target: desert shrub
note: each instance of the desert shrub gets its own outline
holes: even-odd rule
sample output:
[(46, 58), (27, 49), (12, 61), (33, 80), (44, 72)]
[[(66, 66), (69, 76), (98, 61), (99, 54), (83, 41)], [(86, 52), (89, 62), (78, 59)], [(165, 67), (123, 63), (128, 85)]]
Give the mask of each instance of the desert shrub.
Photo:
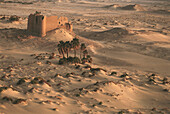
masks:
[(87, 61), (90, 63), (92, 63), (92, 59), (90, 55), (87, 55)]
[(157, 110), (154, 106), (154, 108), (152, 108), (152, 111), (156, 111)]
[(79, 97), (80, 97), (80, 94), (77, 94), (74, 96)]
[(33, 93), (35, 88), (32, 88), (27, 91)]
[(87, 59), (92, 57), (89, 55), (88, 54), (86, 58), (87, 58)]
[(10, 16), (9, 21), (13, 22), (14, 21), (19, 21), (20, 17), (15, 15), (14, 16)]
[(151, 76), (156, 76), (156, 74), (152, 74)]
[(2, 98), (2, 100), (11, 101), (13, 101), (12, 98), (6, 96)]
[(40, 84), (44, 84), (44, 80), (40, 80), (39, 83)]
[(72, 74), (68, 73), (67, 72), (66, 77), (70, 77), (71, 75)]
[(99, 105), (102, 105), (104, 103), (100, 102), (99, 101)]
[(0, 20), (5, 20), (6, 18), (4, 15), (1, 19), (0, 17)]
[(150, 77), (149, 82), (155, 82), (155, 80), (151, 78)]
[(102, 68), (91, 68), (91, 70), (90, 68), (91, 72), (99, 71), (104, 70), (102, 71), (106, 72), (108, 71)]
[(3, 90), (7, 90), (9, 88), (7, 87), (0, 87), (0, 94)]
[(154, 79), (155, 79), (155, 76), (157, 75), (153, 74), (147, 78)]
[(80, 63), (80, 59), (77, 57), (69, 57), (67, 58), (62, 58), (59, 60), (59, 64), (62, 65), (63, 64), (67, 64), (72, 63), (70, 64), (76, 63)]
[(73, 62), (74, 63), (80, 63), (80, 59), (78, 57), (74, 57)]
[(80, 65), (76, 65), (76, 67), (74, 68), (79, 69), (80, 67)]
[(31, 80), (31, 84), (38, 84), (40, 82), (37, 80)]
[(41, 78), (39, 77), (35, 77), (32, 81), (31, 79), (31, 84), (38, 84)]
[(124, 112), (123, 111), (119, 111), (118, 114), (123, 114)]
[(31, 79), (31, 84), (33, 84), (44, 83), (42, 82), (43, 78), (39, 77), (35, 77), (32, 81)]
[(40, 77), (35, 77), (34, 80), (38, 81), (43, 79)]
[(54, 59), (54, 56), (50, 56), (49, 59)]
[(84, 64), (87, 63), (85, 62), (92, 63), (92, 59), (89, 54), (88, 56), (87, 54), (87, 58), (82, 58), (81, 60), (83, 65)]
[(18, 104), (22, 102), (26, 102), (26, 100), (24, 99), (17, 99), (12, 103), (14, 104)]
[(112, 71), (110, 75), (116, 75), (118, 73), (116, 72), (113, 71), (113, 73)]
[(67, 58), (67, 62), (69, 63), (73, 63), (74, 59), (74, 57), (71, 57), (71, 56)]
[(53, 63), (49, 61), (46, 61), (46, 65), (47, 64), (51, 65)]
[(70, 63), (80, 63), (80, 59), (77, 57), (69, 57), (68, 59), (67, 57), (67, 62)]
[(66, 64), (67, 63), (67, 59), (65, 58), (60, 58), (59, 63), (59, 65)]
[(119, 77), (123, 78), (129, 75), (126, 73), (123, 74)]
[(168, 79), (169, 78), (165, 77), (164, 76), (163, 81), (168, 81)]
[(164, 84), (168, 84), (169, 82), (167, 77), (164, 77), (163, 81), (162, 79), (163, 83)]
[(81, 62), (82, 60), (82, 64), (84, 64), (89, 60), (86, 58), (82, 58)]
[(91, 66), (89, 65), (87, 65), (83, 68), (91, 68)]
[(17, 83), (17, 85), (20, 85), (26, 82), (26, 80), (25, 82), (26, 78), (21, 78)]
[(163, 89), (163, 91), (168, 92), (169, 92), (169, 89)]
[(85, 75), (86, 73), (86, 71), (84, 71), (84, 73), (83, 71), (81, 75)]
[(31, 81), (30, 83), (33, 84), (42, 84), (46, 83), (47, 85), (51, 87), (51, 85), (46, 81), (42, 78), (40, 77), (36, 77), (32, 80)]
[(92, 63), (92, 58), (89, 58), (88, 61), (90, 63)]

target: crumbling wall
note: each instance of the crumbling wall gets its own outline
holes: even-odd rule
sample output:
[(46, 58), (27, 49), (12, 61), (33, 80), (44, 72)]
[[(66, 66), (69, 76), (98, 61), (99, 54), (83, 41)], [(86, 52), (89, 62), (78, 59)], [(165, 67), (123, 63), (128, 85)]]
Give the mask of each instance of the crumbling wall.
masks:
[(28, 23), (27, 30), (29, 33), (30, 34), (43, 37), (44, 36), (46, 36), (46, 32), (53, 30), (57, 28), (62, 28), (66, 29), (70, 31), (72, 31), (73, 28), (71, 22), (70, 24), (67, 17), (62, 17), (58, 18), (57, 16), (53, 16), (47, 17), (42, 15), (38, 12), (34, 13), (36, 14), (30, 14), (28, 18)]
[(67, 22), (68, 24), (68, 18), (66, 17), (62, 17), (58, 18), (57, 16), (49, 16), (51, 17), (47, 17), (46, 26), (46, 31), (50, 31), (56, 29), (56, 28), (60, 28), (61, 27), (62, 29), (63, 25), (64, 27)]
[(58, 21), (58, 17), (56, 16), (49, 16), (51, 17), (47, 17), (46, 22), (46, 31), (50, 31), (55, 29), (58, 28), (58, 24), (59, 26)]
[(68, 23), (68, 18), (66, 17), (61, 17), (58, 19), (59, 27), (65, 26), (66, 23)]
[(65, 29), (69, 30), (71, 33), (73, 29), (73, 25), (70, 23), (66, 23), (65, 25)]

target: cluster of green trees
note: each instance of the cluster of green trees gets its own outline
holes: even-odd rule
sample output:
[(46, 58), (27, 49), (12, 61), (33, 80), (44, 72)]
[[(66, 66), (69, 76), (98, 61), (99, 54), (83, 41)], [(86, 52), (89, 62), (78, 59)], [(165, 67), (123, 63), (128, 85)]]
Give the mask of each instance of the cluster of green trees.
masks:
[[(64, 57), (59, 60), (59, 64), (72, 63), (83, 63), (87, 62), (91, 63), (92, 62), (92, 58), (91, 58), (89, 54), (88, 56), (88, 51), (87, 51), (85, 43), (81, 43), (80, 45), (79, 39), (75, 38), (71, 41), (65, 41), (67, 42), (62, 41), (59, 41), (58, 48), (58, 50), (59, 54), (63, 56)], [(69, 52), (72, 50), (74, 50), (74, 57), (69, 56)], [(78, 49), (80, 52), (80, 57), (77, 57), (77, 53)], [(66, 54), (66, 58), (65, 56)]]

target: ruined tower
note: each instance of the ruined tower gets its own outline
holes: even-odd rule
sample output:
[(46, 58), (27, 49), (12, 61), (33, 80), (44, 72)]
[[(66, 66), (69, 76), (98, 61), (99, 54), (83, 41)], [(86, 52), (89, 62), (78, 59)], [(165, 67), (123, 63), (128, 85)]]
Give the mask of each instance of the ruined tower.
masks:
[(41, 14), (36, 12), (35, 14), (30, 14), (28, 18), (28, 24), (27, 29), (30, 34), (43, 37), (44, 36), (46, 35), (46, 16), (41, 15)]
[(28, 23), (27, 30), (29, 34), (42, 37), (46, 36), (46, 33), (49, 31), (51, 31), (57, 28), (63, 28), (67, 30), (72, 31), (73, 28), (71, 23), (69, 22), (67, 17), (62, 17), (58, 18), (57, 16), (53, 16), (47, 17), (43, 15), (39, 12), (35, 12), (37, 13), (31, 14), (29, 15), (28, 19)]

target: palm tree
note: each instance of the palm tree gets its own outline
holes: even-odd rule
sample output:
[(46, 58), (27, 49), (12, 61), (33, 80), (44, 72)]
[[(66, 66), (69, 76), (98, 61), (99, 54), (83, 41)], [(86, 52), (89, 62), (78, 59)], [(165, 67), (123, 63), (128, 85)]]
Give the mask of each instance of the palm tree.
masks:
[(87, 55), (87, 59), (91, 58), (91, 56), (89, 55)]
[(61, 48), (59, 43), (58, 46), (57, 44), (59, 54), (62, 55), (62, 53)]
[(64, 42), (63, 41), (59, 41), (59, 44), (57, 45), (59, 53), (60, 54), (64, 55), (63, 56), (63, 58), (65, 58), (64, 51)]
[(67, 55), (67, 59), (69, 55), (68, 54), (71, 48), (71, 45), (69, 41), (66, 41), (64, 44), (64, 50)]
[(86, 56), (89, 63), (92, 63), (92, 59), (90, 55), (88, 55)]
[(76, 51), (80, 46), (79, 39), (75, 38), (71, 41), (71, 46), (74, 50), (74, 57), (76, 57)]
[(83, 51), (86, 49), (85, 43), (82, 43), (80, 49), (80, 60), (82, 57), (81, 56)]
[(88, 53), (87, 49), (86, 51), (85, 49), (83, 52), (83, 58), (87, 58), (86, 57)]
[(58, 44), (57, 47), (58, 47), (58, 51), (60, 55), (64, 55), (63, 54), (61, 47), (61, 44)]

